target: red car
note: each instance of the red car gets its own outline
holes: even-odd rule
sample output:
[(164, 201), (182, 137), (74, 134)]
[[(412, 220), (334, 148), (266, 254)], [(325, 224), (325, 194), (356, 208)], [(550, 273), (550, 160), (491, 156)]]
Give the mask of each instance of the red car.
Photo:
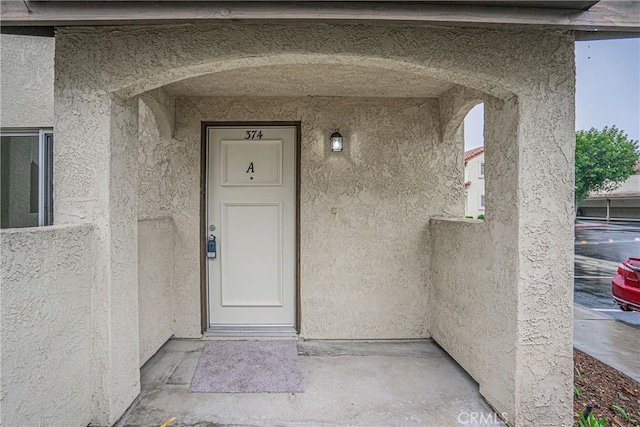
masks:
[(614, 302), (618, 304), (623, 311), (640, 311), (640, 257), (631, 257), (630, 259), (620, 264), (618, 268), (617, 272), (612, 281), (612, 291)]

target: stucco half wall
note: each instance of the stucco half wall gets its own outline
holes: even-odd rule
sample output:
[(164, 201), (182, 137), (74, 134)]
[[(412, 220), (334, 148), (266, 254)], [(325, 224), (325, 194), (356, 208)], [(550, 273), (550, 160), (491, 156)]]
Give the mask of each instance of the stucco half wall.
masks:
[[(550, 92), (534, 102), (512, 99), (502, 100), (488, 97), (485, 103), (486, 217), (484, 221), (457, 219), (431, 219), (432, 262), (430, 296), (431, 331), (433, 338), (479, 382), (481, 392), (510, 425), (569, 425), (572, 405), (572, 264), (573, 259), (572, 188), (564, 183), (573, 181), (573, 98), (555, 98), (557, 94)], [(539, 104), (551, 101), (545, 113), (551, 122), (553, 115), (566, 118), (550, 130), (541, 119)]]
[(0, 359), (0, 414), (3, 426), (49, 425), (86, 426), (91, 420), (91, 357), (90, 350), (91, 286), (93, 282), (93, 231), (90, 225), (63, 225), (43, 228), (9, 229), (0, 231), (0, 288), (1, 292), (0, 319), (1, 352)]
[(140, 367), (173, 335), (174, 327), (174, 310), (175, 292), (173, 276), (174, 264), (174, 229), (173, 220), (169, 217), (161, 217), (138, 220), (138, 279), (139, 321)]

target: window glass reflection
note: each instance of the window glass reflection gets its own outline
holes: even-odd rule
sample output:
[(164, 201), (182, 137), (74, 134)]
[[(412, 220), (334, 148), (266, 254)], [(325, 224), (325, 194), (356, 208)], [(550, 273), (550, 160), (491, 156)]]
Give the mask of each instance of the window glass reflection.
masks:
[(38, 226), (39, 192), (39, 138), (37, 134), (30, 135), (8, 136), (3, 134), (0, 138), (0, 228), (29, 227)]

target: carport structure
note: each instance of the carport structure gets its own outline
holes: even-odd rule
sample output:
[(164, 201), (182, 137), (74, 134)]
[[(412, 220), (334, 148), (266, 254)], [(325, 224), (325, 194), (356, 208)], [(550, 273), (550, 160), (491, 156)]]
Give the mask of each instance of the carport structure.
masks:
[[(57, 228), (3, 234), (3, 250), (10, 249), (16, 259), (40, 256), (37, 248), (57, 245), (60, 249), (40, 255), (50, 261), (76, 259), (91, 288), (78, 303), (85, 315), (73, 333), (78, 351), (71, 356), (77, 390), (66, 394), (69, 421), (111, 425), (121, 416), (140, 392), (140, 367), (169, 337), (198, 338), (220, 332), (212, 295), (220, 291), (211, 275), (232, 242), (231, 220), (248, 215), (238, 207), (261, 206), (260, 214), (237, 226), (247, 228), (276, 212), (278, 278), (292, 274), (292, 294), (278, 281), (279, 301), (293, 301), (291, 322), (279, 322), (303, 339), (433, 339), (479, 383), (480, 393), (511, 425), (566, 425), (571, 423), (574, 103), (574, 30), (638, 31), (638, 20), (616, 21), (603, 18), (638, 12), (635, 5), (602, 6), (593, 2), (526, 2), (532, 9), (513, 9), (513, 4), (455, 5), (439, 2), (366, 2), (355, 5), (244, 3), (178, 5), (174, 3), (120, 5), (29, 2), (31, 14), (3, 3), (3, 24), (55, 26), (55, 85), (54, 216)], [(294, 190), (285, 201), (214, 199), (213, 178), (223, 169), (220, 188), (253, 186), (225, 174), (244, 154), (210, 157), (217, 127), (244, 134), (292, 128), (292, 158), (279, 154), (275, 175), (279, 187), (290, 171)], [(464, 220), (462, 119), (479, 102), (485, 102), (486, 192), (487, 219)], [(221, 207), (220, 257), (207, 258), (206, 239), (213, 232), (210, 213)], [(31, 419), (27, 409), (12, 404), (11, 390), (21, 386), (3, 381), (2, 411), (17, 420)], [(223, 332), (228, 335), (262, 335), (250, 317)], [(336, 129), (344, 136), (344, 152), (330, 152), (329, 137)], [(19, 277), (20, 263), (2, 263), (4, 277)], [(223, 151), (242, 138), (231, 134), (220, 138)], [(239, 270), (257, 269), (257, 264), (247, 255)], [(267, 242), (270, 229), (266, 221), (256, 238)], [(289, 236), (285, 230), (288, 205), (294, 218)], [(54, 383), (40, 393), (60, 396)]]

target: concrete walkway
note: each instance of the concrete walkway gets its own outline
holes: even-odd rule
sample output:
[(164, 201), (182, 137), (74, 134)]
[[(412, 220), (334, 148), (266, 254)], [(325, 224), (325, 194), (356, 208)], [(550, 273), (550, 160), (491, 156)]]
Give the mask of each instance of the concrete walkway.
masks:
[[(492, 420), (491, 426), (501, 423), (479, 393), (478, 386), (459, 365), (432, 341), (370, 343), (341, 341), (299, 342), (298, 346), (305, 387), (305, 393), (271, 393), (239, 394), (190, 393), (189, 387), (200, 353), (209, 341), (195, 340), (170, 340), (141, 370), (142, 392), (137, 400), (118, 423), (118, 427), (159, 425), (172, 417), (176, 417), (170, 426), (311, 426), (400, 426), (423, 425), (432, 426), (479, 425), (470, 421), (474, 415), (476, 419)], [(640, 328), (629, 326), (599, 312), (575, 304), (574, 311), (574, 347), (600, 360), (640, 382)]]
[(574, 305), (574, 348), (584, 352), (614, 368), (640, 382), (640, 329), (620, 322), (609, 316), (579, 305)]
[(315, 426), (402, 426), (423, 425), (430, 426), (479, 425), (472, 420), (485, 419), (484, 424), (497, 425), (503, 424), (480, 395), (476, 384), (455, 361), (431, 341), (403, 342), (299, 342), (298, 346), (305, 389), (304, 393), (257, 393), (253, 394), (207, 393), (190, 393), (189, 387), (199, 357), (205, 345), (212, 341), (192, 340), (170, 340), (141, 370), (142, 391), (138, 399), (117, 426), (158, 426), (171, 417), (177, 417), (169, 426)]

